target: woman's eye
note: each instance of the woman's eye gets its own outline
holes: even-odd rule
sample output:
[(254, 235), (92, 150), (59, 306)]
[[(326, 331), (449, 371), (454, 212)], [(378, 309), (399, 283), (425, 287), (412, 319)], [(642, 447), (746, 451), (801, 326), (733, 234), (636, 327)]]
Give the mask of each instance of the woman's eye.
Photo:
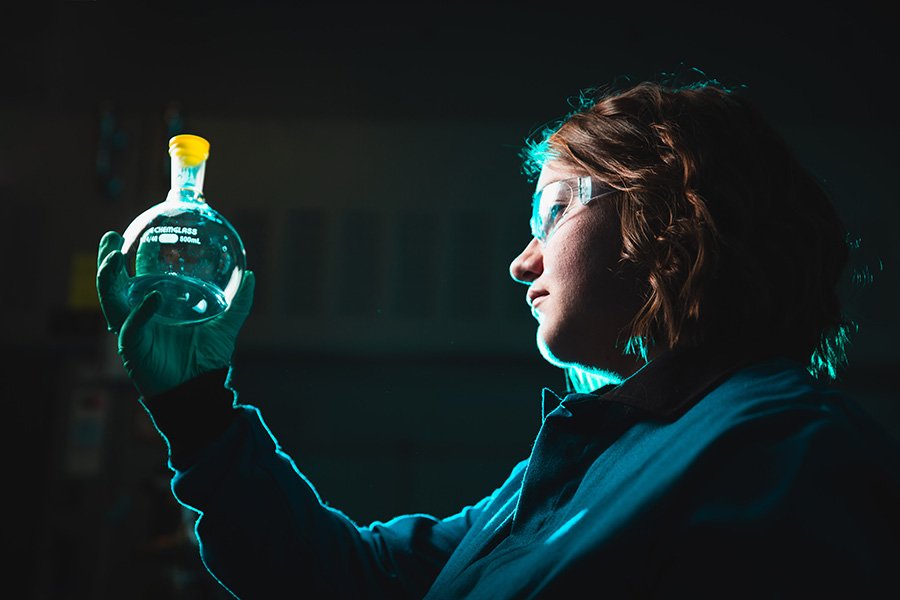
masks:
[(548, 212), (546, 220), (548, 224), (554, 224), (562, 215), (565, 210), (566, 204), (558, 203), (551, 206)]

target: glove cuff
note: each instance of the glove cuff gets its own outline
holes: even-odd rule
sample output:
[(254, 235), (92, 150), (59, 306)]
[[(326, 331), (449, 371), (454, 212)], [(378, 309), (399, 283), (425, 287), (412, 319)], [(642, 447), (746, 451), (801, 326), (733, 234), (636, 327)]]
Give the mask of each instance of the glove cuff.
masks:
[(181, 463), (192, 462), (199, 452), (223, 435), (235, 418), (234, 401), (234, 392), (226, 386), (230, 368), (226, 367), (204, 373), (170, 390), (155, 395), (142, 397), (141, 402), (151, 417), (156, 427), (168, 443), (171, 461)]

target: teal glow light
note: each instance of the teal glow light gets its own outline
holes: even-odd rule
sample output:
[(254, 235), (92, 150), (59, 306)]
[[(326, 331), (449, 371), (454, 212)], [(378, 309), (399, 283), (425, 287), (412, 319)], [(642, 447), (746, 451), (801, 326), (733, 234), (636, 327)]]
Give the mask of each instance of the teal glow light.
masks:
[(536, 182), (545, 163), (559, 156), (557, 151), (551, 147), (549, 139), (564, 121), (560, 121), (544, 127), (537, 133), (528, 138), (519, 154), (522, 159), (522, 171), (529, 182)]
[(576, 523), (582, 519), (587, 512), (587, 509), (583, 509), (567, 521), (548, 537), (544, 544), (550, 544), (558, 540), (570, 530)]
[(823, 333), (818, 346), (813, 351), (807, 370), (812, 376), (818, 379), (825, 375), (831, 380), (836, 380), (841, 369), (845, 367), (848, 361), (847, 356), (847, 348), (850, 342), (850, 333), (859, 331), (856, 323), (851, 322), (839, 326), (830, 331)]
[(590, 393), (598, 389), (607, 385), (616, 385), (621, 383), (622, 379), (610, 373), (602, 372), (594, 372), (581, 367), (573, 366), (569, 366), (564, 369), (566, 381), (567, 391), (579, 393)]
[(638, 356), (646, 362), (648, 359), (648, 343), (646, 339), (640, 336), (632, 336), (626, 343), (624, 351), (625, 355), (633, 355)]

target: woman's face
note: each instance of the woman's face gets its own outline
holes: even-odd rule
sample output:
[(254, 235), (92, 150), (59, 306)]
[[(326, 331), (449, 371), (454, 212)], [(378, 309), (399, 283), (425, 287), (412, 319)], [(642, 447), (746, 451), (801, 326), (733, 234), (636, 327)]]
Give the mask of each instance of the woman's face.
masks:
[[(538, 323), (537, 342), (542, 355), (551, 363), (560, 366), (574, 365), (610, 376), (614, 380), (623, 380), (645, 364), (642, 358), (622, 355), (629, 336), (624, 330), (642, 305), (641, 283), (633, 274), (630, 278), (619, 273), (622, 239), (619, 215), (611, 197), (598, 197), (585, 206), (575, 200), (564, 215), (551, 235), (544, 240), (533, 239), (510, 265), (510, 274), (515, 280), (528, 285), (527, 300)], [(536, 187), (540, 191), (548, 184), (586, 174), (555, 160), (544, 165)]]

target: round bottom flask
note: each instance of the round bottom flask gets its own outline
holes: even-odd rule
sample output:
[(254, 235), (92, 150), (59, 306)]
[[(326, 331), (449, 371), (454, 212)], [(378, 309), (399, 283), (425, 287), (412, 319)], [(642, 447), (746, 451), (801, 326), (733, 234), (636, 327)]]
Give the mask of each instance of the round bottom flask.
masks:
[(186, 323), (202, 321), (213, 317), (227, 308), (235, 296), (246, 267), (246, 256), (243, 244), (236, 230), (224, 217), (208, 205), (202, 193), (202, 188), (209, 145), (205, 139), (191, 135), (179, 135), (170, 139), (169, 150), (172, 161), (172, 185), (166, 199), (138, 216), (125, 230), (123, 251), (127, 273), (132, 278), (128, 292), (129, 305), (135, 306), (152, 290), (162, 293), (162, 302), (155, 317), (170, 323)]

